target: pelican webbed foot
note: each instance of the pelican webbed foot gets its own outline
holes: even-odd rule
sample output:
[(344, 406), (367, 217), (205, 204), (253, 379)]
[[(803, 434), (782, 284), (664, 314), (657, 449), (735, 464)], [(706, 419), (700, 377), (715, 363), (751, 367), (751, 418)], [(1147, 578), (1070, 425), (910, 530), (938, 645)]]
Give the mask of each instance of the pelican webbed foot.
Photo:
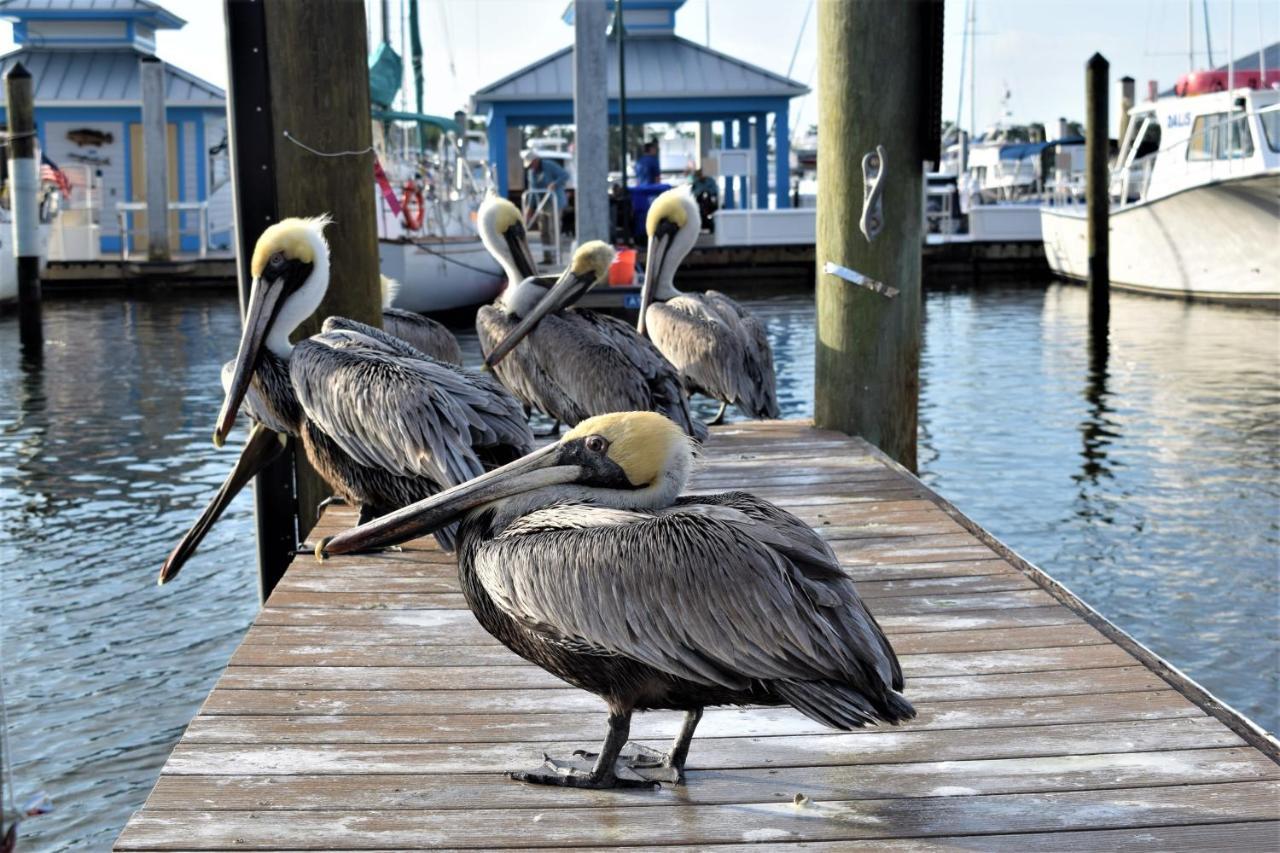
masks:
[(726, 401), (722, 401), (721, 406), (716, 416), (710, 421), (705, 422), (706, 427), (721, 425), (724, 421), (729, 403)]
[[(637, 775), (653, 783), (664, 783), (681, 786), (685, 781), (684, 768), (693, 734), (702, 716), (702, 709), (686, 712), (681, 728), (667, 753), (638, 743), (628, 742), (621, 748), (615, 762), (615, 766), (625, 768), (628, 773)], [(585, 761), (599, 759), (597, 754), (582, 750), (576, 750), (574, 756)]]
[(599, 768), (599, 762), (583, 758), (576, 760), (561, 760), (544, 754), (544, 763), (539, 767), (525, 771), (512, 771), (505, 774), (512, 780), (535, 784), (590, 789), (607, 789), (623, 787), (636, 788), (651, 788), (658, 785), (658, 781), (649, 779), (629, 767), (625, 762), (617, 761), (612, 768)]

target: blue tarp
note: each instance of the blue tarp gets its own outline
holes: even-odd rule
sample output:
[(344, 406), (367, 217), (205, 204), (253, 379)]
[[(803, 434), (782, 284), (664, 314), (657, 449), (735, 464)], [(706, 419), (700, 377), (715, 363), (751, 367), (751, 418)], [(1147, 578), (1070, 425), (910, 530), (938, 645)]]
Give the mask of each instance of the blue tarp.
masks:
[(1046, 149), (1052, 147), (1060, 145), (1083, 144), (1085, 140), (1081, 137), (1065, 137), (1060, 139), (1041, 143), (1027, 143), (1013, 144), (1001, 147), (999, 154), (1000, 160), (1019, 160), (1033, 156), (1037, 156)]

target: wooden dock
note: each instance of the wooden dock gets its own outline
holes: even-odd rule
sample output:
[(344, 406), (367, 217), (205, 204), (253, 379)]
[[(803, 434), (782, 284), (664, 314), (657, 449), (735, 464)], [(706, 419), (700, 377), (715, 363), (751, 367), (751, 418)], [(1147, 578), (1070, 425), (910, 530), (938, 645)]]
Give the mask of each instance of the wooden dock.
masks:
[[(485, 849), (774, 849), (802, 843), (807, 850), (1184, 850), (1280, 848), (1280, 772), (1277, 744), (1105, 621), (866, 443), (794, 421), (719, 427), (708, 445), (697, 491), (746, 488), (792, 510), (827, 536), (899, 652), (918, 719), (901, 727), (834, 733), (787, 709), (709, 710), (692, 745), (686, 788), (595, 792), (536, 787), (505, 780), (502, 771), (537, 765), (543, 753), (597, 746), (605, 727), (601, 702), (517, 658), (487, 636), (464, 607), (452, 559), (424, 540), (387, 556), (297, 560), (258, 617), (221, 679), (173, 752), (150, 798), (117, 839), (118, 850)], [(677, 713), (636, 716), (632, 736), (662, 747), (680, 723)], [(354, 523), (351, 509), (331, 509), (314, 535), (326, 535)]]

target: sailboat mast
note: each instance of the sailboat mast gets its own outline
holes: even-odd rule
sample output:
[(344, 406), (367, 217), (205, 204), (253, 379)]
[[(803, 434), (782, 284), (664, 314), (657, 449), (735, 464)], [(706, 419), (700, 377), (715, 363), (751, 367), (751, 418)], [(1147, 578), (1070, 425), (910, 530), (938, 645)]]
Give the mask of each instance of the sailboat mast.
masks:
[(1188, 0), (1187, 5), (1187, 38), (1188, 60), (1188, 72), (1195, 71), (1194, 42), (1194, 0)]
[(976, 138), (977, 133), (976, 120), (976, 101), (975, 97), (976, 79), (976, 14), (977, 0), (971, 0), (969, 14), (969, 37), (970, 41), (969, 54), (969, 104), (970, 114), (969, 121), (971, 138)]

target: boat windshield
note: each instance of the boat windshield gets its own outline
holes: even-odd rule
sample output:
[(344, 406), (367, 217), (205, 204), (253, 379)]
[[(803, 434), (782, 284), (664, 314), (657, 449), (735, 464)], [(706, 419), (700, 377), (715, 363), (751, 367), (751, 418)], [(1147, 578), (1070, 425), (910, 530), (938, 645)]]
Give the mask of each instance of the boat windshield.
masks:
[(1280, 109), (1272, 108), (1259, 113), (1259, 115), (1269, 148), (1274, 152), (1280, 152)]
[(1247, 158), (1253, 155), (1253, 143), (1244, 113), (1229, 117), (1226, 112), (1201, 115), (1196, 117), (1186, 151), (1186, 160), (1205, 160)]

